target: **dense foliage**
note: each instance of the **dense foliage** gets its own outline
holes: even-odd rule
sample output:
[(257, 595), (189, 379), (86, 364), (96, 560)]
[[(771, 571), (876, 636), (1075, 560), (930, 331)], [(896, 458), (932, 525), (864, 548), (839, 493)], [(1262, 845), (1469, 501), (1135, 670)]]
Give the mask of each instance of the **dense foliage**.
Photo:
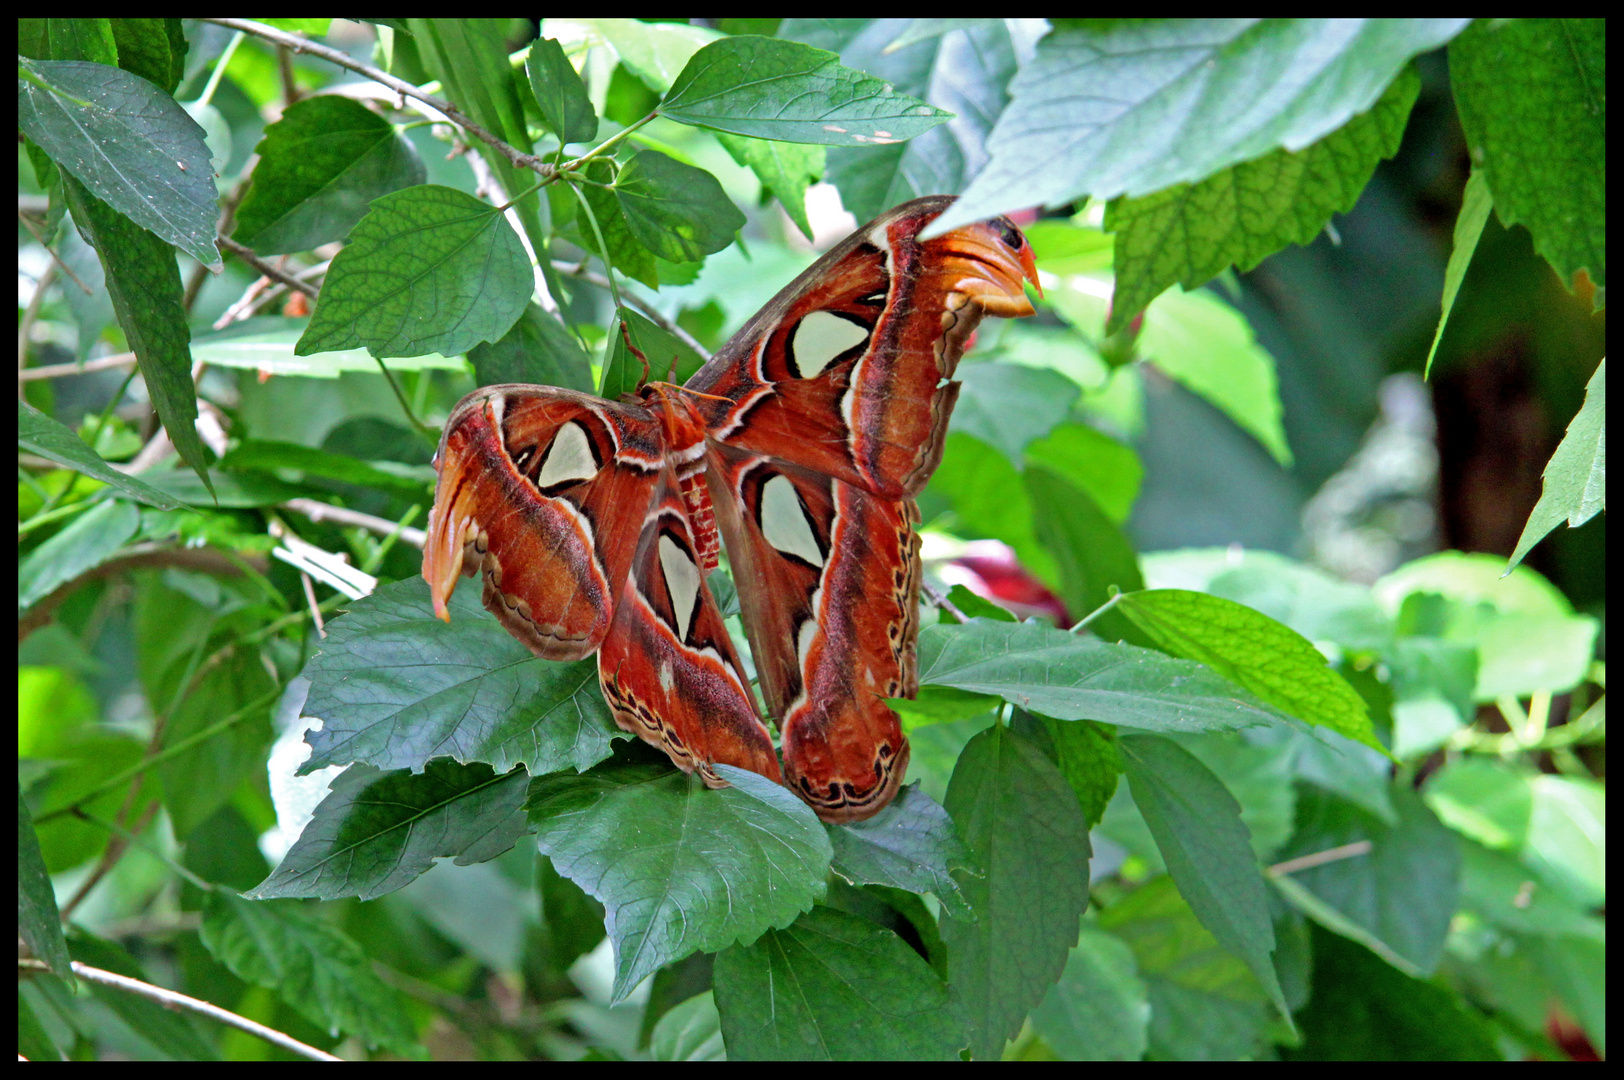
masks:
[[(28, 1057), (787, 1058), (1551, 1058), (1604, 1052), (1604, 434), (1605, 38), (1601, 20), (546, 20), (23, 19), (19, 24), (19, 936), (19, 1052)], [(592, 662), (537, 660), (487, 614), (466, 582), (437, 621), (419, 567), (438, 424), (475, 385), (528, 381), (618, 395), (640, 376), (620, 330), (683, 377), (832, 241), (895, 203), (937, 191), (963, 195), (938, 227), (1010, 213), (1027, 229), (1044, 287), (1038, 319), (980, 328), (940, 468), (924, 494), (928, 594), (917, 700), (895, 702), (913, 746), (908, 788), (869, 822), (825, 826), (784, 787), (723, 765), (732, 787), (710, 791), (613, 725)], [(162, 1003), (161, 985), (267, 1026), (249, 1030)]]

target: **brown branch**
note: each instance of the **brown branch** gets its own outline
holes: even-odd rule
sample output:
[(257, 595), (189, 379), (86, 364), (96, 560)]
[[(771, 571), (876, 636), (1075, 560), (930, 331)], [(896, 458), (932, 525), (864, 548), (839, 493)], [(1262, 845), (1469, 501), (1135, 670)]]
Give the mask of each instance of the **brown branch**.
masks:
[(315, 287), (286, 272), (260, 257), (249, 248), (225, 236), (220, 236), (216, 239), (220, 246), (260, 272), (263, 276), (300, 292), (314, 300), (319, 292)]
[(455, 106), (426, 94), (417, 87), (375, 67), (355, 60), (345, 53), (332, 47), (284, 32), (252, 20), (229, 18), (206, 18), (201, 20), (250, 34), (283, 46), (297, 53), (308, 53), (386, 86), (399, 94), (422, 102), (439, 111), (471, 135), (496, 149), (517, 168), (535, 171), (544, 178), (551, 178), (557, 170), (539, 156), (522, 152), (479, 125)]
[[(90, 966), (78, 961), (72, 961), (73, 973), (88, 982), (121, 990), (159, 1003), (168, 1008), (187, 1010), (256, 1036), (305, 1058), (322, 1061), (338, 1061), (342, 1059), (295, 1039), (288, 1035), (205, 1001), (123, 975)], [(42, 960), (20, 958), (17, 963), (20, 970), (44, 972), (48, 969)]]

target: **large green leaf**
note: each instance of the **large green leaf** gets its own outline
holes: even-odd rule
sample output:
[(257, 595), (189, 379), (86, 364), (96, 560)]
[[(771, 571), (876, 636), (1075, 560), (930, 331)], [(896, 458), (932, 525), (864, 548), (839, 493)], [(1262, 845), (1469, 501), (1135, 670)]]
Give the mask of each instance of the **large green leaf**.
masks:
[(559, 41), (543, 37), (532, 44), (525, 68), (531, 90), (540, 109), (546, 126), (558, 135), (562, 144), (584, 142), (596, 136), (598, 121), (581, 78), (567, 58)]
[(1078, 941), (1079, 919), (1088, 904), (1089, 831), (1076, 797), (1063, 775), (1043, 752), (1016, 732), (997, 724), (972, 739), (960, 756), (944, 803), (968, 846), (979, 874), (960, 873), (959, 880), (974, 918), (946, 913), (940, 931), (949, 951), (950, 989), (970, 1026), (972, 1055), (979, 1060), (998, 1060), (1006, 1040), (1018, 1033), (1029, 1011), (1040, 1002), (1062, 971), (1069, 951)]
[(1031, 1014), (1033, 1028), (1054, 1051), (1067, 1060), (1139, 1060), (1146, 1048), (1146, 1031), (1150, 1014), (1146, 985), (1137, 972), (1133, 954), (1122, 940), (1085, 920), (1077, 947), (1073, 949), (1061, 977)]
[(377, 198), (351, 233), (349, 244), (333, 260), (309, 326), (294, 351), (299, 355), (365, 346), (374, 357), (413, 356), (433, 352), (454, 357), (482, 341), (498, 341), (518, 319), (534, 287), (530, 262), (520, 241), (499, 209), (459, 190), (435, 185), (420, 185)]
[(510, 848), (529, 829), (523, 810), (529, 775), (521, 768), (500, 776), (484, 763), (461, 765), (444, 758), (435, 760), (419, 775), (406, 770), (383, 772), (367, 766), (355, 765), (340, 775), (276, 870), (246, 896), (255, 899), (306, 897), (375, 899), (410, 883), (433, 866), (436, 858), (453, 857), (459, 866), (484, 861)]
[(1493, 207), (1493, 199), (1482, 171), (1472, 170), (1463, 192), (1462, 203), (1453, 228), (1451, 255), (1445, 269), (1440, 316), (1423, 370), (1423, 378), (1428, 377), (1451, 312)]
[(335, 95), (321, 95), (291, 104), (276, 122), (268, 126), (256, 152), (259, 156), (248, 192), (237, 212), (234, 239), (263, 255), (302, 251), (345, 238), (378, 196), (424, 182), (427, 173), (413, 146), (386, 120), (352, 99)]
[(137, 75), (103, 64), (74, 61), (20, 60), (18, 86), (18, 126), (65, 170), (73, 175), (92, 195), (164, 241), (217, 271), (223, 265), (214, 240), (219, 211), (213, 173), (203, 131), (174, 99)]
[(556, 316), (531, 303), (513, 327), (498, 342), (478, 344), (468, 352), (468, 360), (473, 364), (477, 383), (481, 386), (509, 383), (535, 384), (562, 387), (588, 392), (593, 390), (590, 358), (576, 338)]
[(945, 810), (915, 785), (905, 786), (890, 804), (868, 820), (829, 827), (834, 871), (855, 884), (879, 884), (918, 893), (933, 892), (947, 909), (965, 912), (965, 902), (950, 871), (966, 867), (966, 850)]
[(1148, 1052), (1154, 1057), (1181, 1060), (1232, 1060), (1254, 1056), (1266, 1033), (1269, 1009), (1264, 992), (1241, 958), (1220, 945), (1198, 920), (1169, 877), (1161, 875), (1104, 909), (1098, 920), (1099, 927), (1124, 941), (1132, 951), (1149, 996)]
[(31, 955), (45, 962), (52, 972), (63, 978), (69, 978), (71, 963), (63, 933), (59, 910), (30, 812), (19, 783), (17, 830), (18, 910), (18, 937), (27, 945)]
[[(1053, 554), (1059, 570), (1060, 595), (1073, 618), (1082, 618), (1105, 604), (1113, 593), (1142, 589), (1143, 583), (1135, 551), (1125, 534), (1084, 491), (1046, 467), (1029, 467), (1022, 479), (1032, 507), (1035, 537)], [(1102, 613), (1088, 625), (1093, 634), (1108, 640), (1148, 646), (1152, 641), (1121, 614), (1112, 610)]]
[(654, 254), (633, 234), (623, 206), (613, 189), (614, 167), (610, 162), (598, 159), (587, 164), (585, 175), (591, 183), (573, 188), (579, 197), (584, 198), (585, 205), (576, 216), (575, 231), (585, 249), (598, 254), (607, 265), (653, 289), (659, 288), (659, 281)]
[(737, 163), (751, 169), (768, 192), (778, 200), (790, 218), (810, 241), (813, 233), (805, 208), (805, 197), (808, 187), (823, 178), (825, 170), (825, 150), (822, 146), (780, 142), (716, 132), (717, 139)]
[(313, 750), (300, 772), (351, 761), (421, 772), (432, 758), (449, 755), (461, 762), (487, 762), (502, 774), (521, 764), (537, 775), (567, 768), (584, 770), (609, 755), (612, 738), (624, 737), (612, 722), (597, 685), (596, 664), (591, 659), (567, 664), (538, 659), (510, 636), (480, 604), (478, 589), (464, 585), (448, 603), (452, 621), (448, 624), (434, 617), (423, 580), (415, 578), (382, 586), (330, 624), (320, 652), (305, 666), (312, 683), (304, 714), (324, 720), (322, 729), (307, 734)]
[(879, 147), (844, 147), (829, 152), (829, 178), (840, 190), (843, 205), (862, 222), (875, 217), (888, 208), (918, 196), (960, 191), (986, 162), (985, 140), (1008, 101), (1008, 83), (1017, 70), (1020, 51), (1031, 51), (1030, 19), (1022, 25), (996, 18), (948, 20), (927, 38), (897, 34), (908, 21), (901, 19), (785, 19), (776, 36), (837, 52), (843, 65), (889, 81), (898, 91), (942, 106), (958, 114), (949, 123), (935, 127), (904, 144)]
[(694, 53), (658, 107), (659, 113), (669, 119), (737, 134), (784, 141), (833, 145), (880, 145), (907, 140), (951, 118), (950, 114), (899, 92), (887, 82), (842, 66), (834, 53), (793, 42), (743, 34), (715, 41)]
[(1421, 81), (1412, 69), (1405, 69), (1373, 107), (1311, 145), (1295, 152), (1283, 148), (1232, 166), (1195, 184), (1181, 184), (1141, 197), (1114, 200), (1107, 209), (1105, 229), (1115, 234), (1116, 285), (1107, 332), (1119, 331), (1165, 288), (1175, 283), (1191, 291), (1232, 265), (1245, 272), (1287, 244), (1308, 244), (1323, 231), (1333, 215), (1350, 211), (1381, 160), (1396, 153)]
[[(1485, 174), (1499, 218), (1508, 226), (1522, 222), (1530, 229), (1536, 249), (1547, 258), (1570, 289), (1579, 270), (1586, 270), (1596, 286), (1605, 287), (1605, 20), (1585, 18), (1481, 19), (1449, 46), (1450, 80), (1474, 167)], [(1598, 287), (1595, 299), (1598, 308), (1604, 295)]]
[(897, 935), (855, 915), (818, 904), (787, 928), (769, 930), (752, 944), (732, 947), (716, 957), (716, 1005), (730, 1060), (855, 1060), (956, 1060), (964, 1041), (962, 1026), (950, 1003), (948, 989), (920, 956)]
[(1080, 20), (1058, 23), (1010, 85), (1011, 100), (988, 140), (992, 159), (959, 201), (927, 231), (936, 235), (981, 218), (1036, 204), (1059, 206), (1086, 195), (1101, 199), (1149, 194), (1177, 184), (1198, 182), (1225, 168), (1281, 149), (1302, 150), (1369, 110), (1412, 57), (1446, 42), (1467, 24), (1465, 19), (1213, 19)]
[(1244, 960), (1284, 1017), (1290, 1015), (1271, 959), (1276, 945), (1266, 888), (1251, 848), (1249, 833), (1240, 818), (1240, 807), (1225, 786), (1200, 761), (1168, 738), (1124, 735), (1119, 744), (1134, 801), (1151, 832), (1169, 872), (1192, 911), (1220, 944)]
[(1363, 700), (1341, 675), (1327, 665), (1323, 656), (1308, 640), (1290, 628), (1249, 607), (1211, 595), (1177, 588), (1132, 593), (1124, 596), (1118, 607), (1160, 646), (1173, 654), (1201, 662), (1290, 714), (1382, 751)]
[(179, 455), (212, 494), (212, 486), (206, 472), (208, 458), (195, 426), (198, 417), (196, 391), (191, 372), (190, 337), (179, 270), (173, 246), (95, 196), (71, 175), (63, 177), (63, 191), (76, 226), (96, 250), (102, 262), (105, 284), (120, 326), (139, 363), (139, 370), (153, 405)]
[(108, 499), (90, 507), (71, 521), (61, 531), (20, 558), (18, 569), (18, 608), (20, 612), (47, 596), (52, 590), (111, 559), (140, 526), (140, 511), (134, 504), (121, 500)]
[(206, 893), (200, 939), (212, 955), (243, 981), (272, 989), (290, 1006), (320, 1029), (336, 1029), (397, 1054), (410, 1055), (418, 1049), (416, 1029), (400, 993), (377, 976), (371, 959), (358, 943), (307, 907), (288, 901), (263, 903), (243, 900), (222, 891)]
[[(618, 310), (616, 323), (611, 324), (601, 394), (612, 400), (636, 391), (646, 377), (650, 381), (684, 382), (704, 364), (704, 357), (635, 310), (624, 307)], [(647, 370), (629, 348), (621, 329), (624, 324), (632, 343), (648, 362)]]
[(1368, 852), (1274, 876), (1274, 883), (1286, 898), (1315, 921), (1338, 934), (1360, 942), (1409, 975), (1425, 976), (1435, 970), (1442, 956), (1446, 934), (1458, 904), (1461, 855), (1458, 840), (1410, 790), (1394, 789), (1391, 798), (1399, 820), (1392, 826), (1351, 803), (1307, 785), (1299, 796), (1297, 833), (1278, 856), (1285, 861), (1367, 841)]
[(725, 194), (716, 178), (704, 170), (684, 164), (654, 150), (642, 150), (620, 169), (615, 182), (615, 192), (633, 236), (649, 251), (672, 262), (697, 262), (729, 245), (746, 220)]
[(1300, 1048), (1285, 1050), (1284, 1057), (1316, 1063), (1334, 1061), (1502, 1061), (1495, 1024), (1452, 988), (1435, 981), (1424, 981), (1396, 970), (1358, 944), (1315, 929), (1313, 936), (1313, 987), (1308, 1003), (1299, 1015), (1304, 1041)]
[(1579, 527), (1605, 507), (1605, 357), (1598, 365), (1587, 385), (1584, 403), (1568, 426), (1567, 432), (1545, 468), (1542, 496), (1531, 513), (1508, 566), (1515, 568), (1530, 549), (1565, 519), (1570, 527)]
[(736, 942), (755, 940), (764, 930), (786, 926), (824, 894), (831, 852), (827, 833), (810, 809), (787, 789), (753, 773), (723, 765), (716, 767), (732, 786), (714, 791), (669, 765), (614, 762), (579, 775), (560, 773), (535, 779), (527, 806), (540, 846), (560, 871), (605, 905), (607, 930), (616, 954), (613, 999), (619, 1001), (656, 969), (698, 951), (718, 951)]
[(936, 625), (922, 629), (918, 647), (920, 682), (1000, 696), (1014, 705), (1065, 720), (1092, 719), (1163, 732), (1219, 730), (1286, 722), (1281, 713), (1199, 664), (1128, 645), (1105, 643), (1035, 623), (1011, 624), (978, 619), (960, 626)]
[(1009, 363), (983, 361), (963, 364), (955, 371), (962, 388), (950, 421), (950, 430), (969, 434), (1002, 451), (1018, 467), (1028, 445), (1046, 435), (1066, 419), (1080, 392), (1076, 384), (1055, 371)]
[[(274, 316), (259, 316), (197, 339), (191, 344), (194, 358), (212, 365), (248, 370), (267, 375), (291, 375), (309, 378), (336, 379), (346, 372), (378, 373), (378, 361), (362, 347), (322, 351), (307, 356), (295, 354), (297, 345), (308, 324), (308, 320)], [(436, 369), (461, 372), (465, 366), (461, 357), (427, 353), (418, 356), (391, 358), (389, 365), (391, 371)]]

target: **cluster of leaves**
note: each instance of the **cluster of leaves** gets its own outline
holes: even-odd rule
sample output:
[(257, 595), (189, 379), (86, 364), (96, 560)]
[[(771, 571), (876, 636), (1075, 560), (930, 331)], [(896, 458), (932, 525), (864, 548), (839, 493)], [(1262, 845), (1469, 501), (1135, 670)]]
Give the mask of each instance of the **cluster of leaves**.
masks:
[[(111, 309), (75, 312), (83, 352), (111, 319), (138, 358), (152, 408), (191, 474), (113, 469), (140, 445), (109, 409), (81, 435), (20, 402), (20, 446), (63, 468), (28, 478), (19, 595), (30, 630), (20, 677), (20, 927), (38, 957), (141, 976), (142, 960), (82, 929), (64, 941), (48, 876), (97, 863), (129, 896), (151, 897), (173, 844), (148, 822), (161, 807), (187, 887), (165, 904), (202, 920), (180, 947), (196, 993), (237, 1004), (310, 1041), (417, 1055), (437, 998), (380, 980), (372, 962), (466, 994), (469, 964), (523, 979), (526, 1000), (550, 1008), (541, 1032), (464, 1015), (492, 1053), (871, 1058), (1229, 1056), (1478, 1056), (1544, 1051), (1547, 1001), (1560, 1000), (1598, 1047), (1604, 1040), (1601, 791), (1581, 767), (1542, 775), (1519, 755), (1562, 752), (1603, 730), (1603, 702), (1551, 728), (1553, 696), (1590, 693), (1597, 626), (1534, 572), (1487, 559), (1438, 555), (1358, 588), (1278, 556), (1195, 551), (1140, 558), (1124, 531), (1142, 466), (1110, 426), (1121, 373), (1146, 360), (1227, 415), (1279, 462), (1290, 462), (1273, 362), (1237, 311), (1197, 285), (1320, 232), (1396, 149), (1419, 85), (1409, 61), (1448, 41), (1476, 171), (1450, 271), (1457, 288), (1488, 207), (1527, 225), (1566, 283), (1582, 268), (1603, 295), (1602, 117), (1591, 108), (1600, 23), (1285, 20), (1251, 23), (810, 20), (708, 28), (627, 20), (558, 20), (515, 56), (502, 21), (415, 18), (381, 26), (375, 64), (415, 88), (435, 81), (472, 169), (452, 173), (415, 129), (344, 94), (299, 95), (259, 137), (251, 170), (252, 107), (292, 96), (255, 38), (328, 33), (326, 19), (261, 26), (231, 54), (214, 26), (117, 19), (24, 21), (18, 115), (67, 265), (95, 268)], [(592, 663), (536, 660), (461, 589), (448, 625), (434, 618), (403, 533), (430, 498), (429, 441), (398, 420), (442, 411), (475, 382), (537, 382), (617, 394), (639, 376), (618, 326), (684, 376), (702, 359), (672, 324), (712, 345), (785, 282), (800, 255), (760, 242), (743, 262), (733, 190), (751, 184), (810, 236), (806, 190), (821, 175), (861, 219), (918, 193), (964, 192), (940, 228), (1001, 212), (1097, 199), (1104, 212), (1046, 218), (1028, 229), (1046, 287), (1047, 325), (985, 328), (924, 510), (946, 533), (1005, 541), (1087, 630), (1023, 623), (963, 590), (919, 639), (920, 697), (895, 703), (913, 740), (912, 785), (870, 822), (826, 827), (789, 791), (737, 770), (710, 792), (613, 726)], [(314, 315), (252, 321), (196, 339), (174, 251), (217, 269), (215, 172), (237, 198), (230, 250), (325, 270)], [(159, 1007), (99, 988), (119, 1024), (85, 1018), (65, 982), (38, 978), (20, 996), (23, 1051), (45, 1057), (88, 1037), (136, 1053), (203, 1058), (221, 1050)], [(1602, 505), (1604, 369), (1598, 368), (1517, 556), (1563, 519), (1579, 524)], [(327, 524), (308, 533), (365, 573), (257, 535), (276, 506), (313, 495), (396, 525), (385, 538)], [(316, 641), (292, 564), (341, 590), (319, 609), (346, 609)], [(132, 671), (111, 673), (87, 645), (111, 617), (134, 639)], [(145, 734), (111, 722), (98, 698), (112, 685), (136, 687)], [(198, 392), (231, 422), (231, 443), (208, 447), (198, 427)], [(222, 558), (140, 573), (141, 559), (190, 546)], [(595, 258), (614, 297), (608, 330), (581, 273)], [(245, 375), (222, 394), (192, 384), (194, 361)], [(273, 823), (287, 839), (273, 872), (252, 844)], [(134, 604), (86, 582), (133, 571)], [(1534, 154), (1558, 130), (1579, 169)], [(1526, 87), (1478, 75), (1514, 55)], [(1505, 737), (1474, 726), (1485, 704), (1513, 721)], [(1442, 748), (1447, 762), (1416, 792), (1417, 767)]]

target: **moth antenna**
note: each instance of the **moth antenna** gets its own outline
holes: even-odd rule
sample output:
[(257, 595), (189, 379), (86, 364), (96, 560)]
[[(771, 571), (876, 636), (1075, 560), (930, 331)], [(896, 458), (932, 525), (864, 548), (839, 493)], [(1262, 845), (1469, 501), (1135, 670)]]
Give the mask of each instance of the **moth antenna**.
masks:
[(649, 381), (650, 369), (649, 361), (644, 353), (633, 344), (627, 324), (623, 319), (620, 324), (620, 328), (623, 340), (629, 352), (640, 361), (643, 371), (642, 375), (636, 388), (636, 392), (640, 392)]

